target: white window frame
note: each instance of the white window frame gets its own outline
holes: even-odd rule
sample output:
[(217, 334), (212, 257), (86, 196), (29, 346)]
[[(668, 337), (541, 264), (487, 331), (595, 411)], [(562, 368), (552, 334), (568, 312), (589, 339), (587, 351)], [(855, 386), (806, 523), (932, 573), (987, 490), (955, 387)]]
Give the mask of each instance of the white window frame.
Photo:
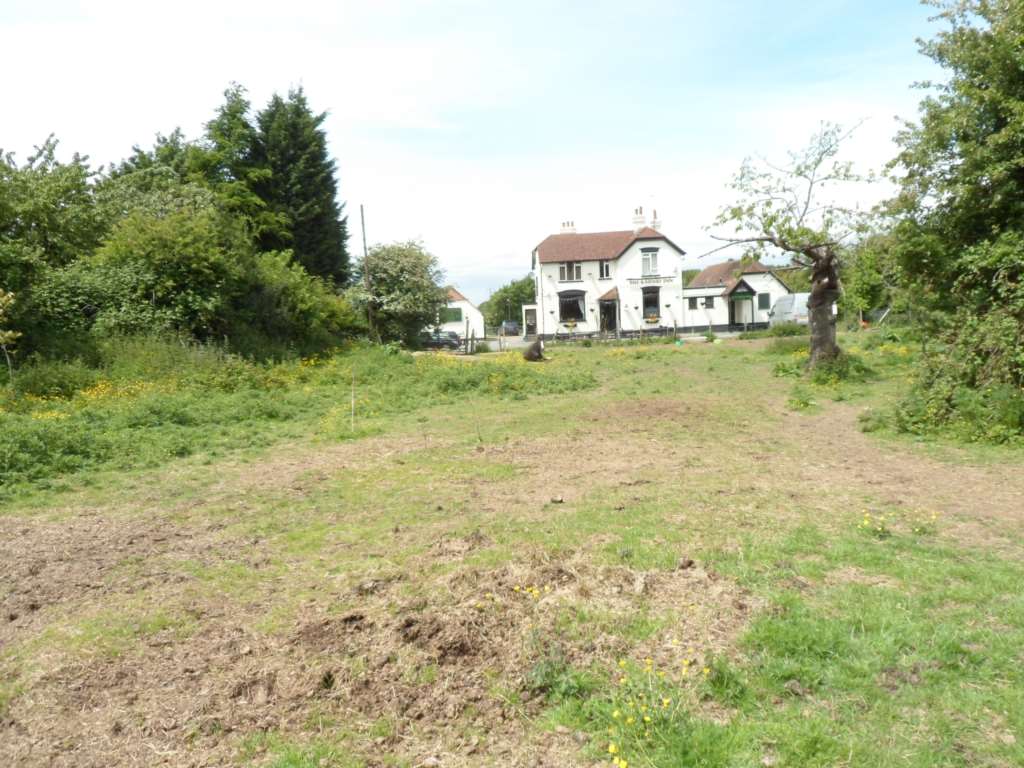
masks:
[(610, 261), (606, 260), (601, 260), (599, 263), (599, 271), (600, 279), (610, 279)]
[(564, 262), (559, 264), (559, 282), (578, 282), (582, 281), (582, 263), (578, 262)]
[(658, 250), (652, 250), (650, 251), (642, 251), (642, 277), (658, 276)]

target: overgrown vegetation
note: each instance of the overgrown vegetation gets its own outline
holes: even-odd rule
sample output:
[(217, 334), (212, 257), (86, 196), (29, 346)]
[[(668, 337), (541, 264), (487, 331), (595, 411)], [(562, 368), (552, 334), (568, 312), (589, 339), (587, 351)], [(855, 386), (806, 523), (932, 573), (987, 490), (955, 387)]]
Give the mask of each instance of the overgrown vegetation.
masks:
[(1024, 24), (1024, 8), (1018, 3), (963, 0), (937, 4), (948, 27), (922, 46), (922, 52), (950, 73), (949, 81), (932, 85), (932, 94), (922, 102), (919, 123), (907, 126), (898, 138), (902, 151), (894, 163), (902, 192), (888, 207), (895, 220), (891, 247), (927, 336), (928, 354), (923, 357), (914, 387), (895, 416), (899, 428), (916, 432), (947, 430), (969, 439), (1004, 441), (1024, 436), (1024, 209), (1019, 203), (1024, 192), (1024, 180), (1019, 171), (1020, 143), (1024, 130), (1024, 57), (1018, 44)]
[(782, 322), (762, 330), (754, 330), (741, 332), (738, 336), (741, 340), (745, 340), (763, 338), (773, 338), (799, 336), (805, 336), (809, 335), (809, 330), (808, 326), (799, 324), (794, 322)]
[(176, 458), (203, 452), (215, 456), (227, 450), (268, 444), (283, 436), (314, 433), (325, 439), (350, 438), (374, 432), (379, 416), (410, 411), (468, 397), (525, 398), (530, 395), (574, 391), (594, 386), (592, 373), (559, 365), (530, 366), (515, 351), (477, 361), (444, 356), (414, 356), (391, 347), (352, 346), (331, 354), (278, 363), (264, 363), (226, 352), (219, 345), (151, 338), (112, 338), (99, 345), (91, 362), (39, 360), (21, 368), (13, 386), (0, 394), (0, 494), (30, 482), (40, 484), (87, 470), (157, 466)]

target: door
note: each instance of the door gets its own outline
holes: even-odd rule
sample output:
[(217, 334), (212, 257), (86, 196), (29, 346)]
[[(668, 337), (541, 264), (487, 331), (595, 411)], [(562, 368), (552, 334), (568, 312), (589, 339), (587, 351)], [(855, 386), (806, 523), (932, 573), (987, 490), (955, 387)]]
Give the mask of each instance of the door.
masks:
[(536, 311), (535, 307), (530, 309), (526, 309), (524, 313), (525, 317), (525, 325), (524, 334), (529, 336), (537, 333)]
[(602, 332), (613, 332), (617, 330), (617, 301), (600, 301), (600, 327)]

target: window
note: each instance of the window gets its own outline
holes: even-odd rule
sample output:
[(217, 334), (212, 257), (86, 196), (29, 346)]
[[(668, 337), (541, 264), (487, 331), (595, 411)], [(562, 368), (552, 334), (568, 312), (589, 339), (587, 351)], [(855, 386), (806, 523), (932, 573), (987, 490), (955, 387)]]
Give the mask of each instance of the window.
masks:
[(646, 318), (656, 318), (660, 317), (660, 307), (659, 303), (660, 289), (657, 287), (643, 287), (643, 316)]
[(758, 310), (766, 310), (770, 309), (771, 305), (771, 298), (769, 293), (758, 293)]
[(654, 276), (658, 275), (658, 259), (657, 261), (658, 251), (658, 248), (642, 249), (642, 276)]
[(599, 271), (600, 279), (610, 279), (610, 261), (600, 261), (599, 266)]
[(582, 271), (580, 262), (568, 262), (560, 264), (559, 269), (559, 281), (563, 282), (572, 281), (582, 281)]
[(698, 297), (689, 297), (688, 302), (688, 310), (698, 310)]
[(463, 320), (461, 308), (446, 307), (441, 309), (439, 318), (441, 323), (460, 322)]
[(564, 291), (559, 294), (559, 322), (563, 323), (570, 322), (580, 322), (584, 320), (585, 316), (585, 293), (582, 291)]
[(703, 304), (704, 308), (709, 309), (714, 309), (714, 296), (709, 296), (704, 298)]

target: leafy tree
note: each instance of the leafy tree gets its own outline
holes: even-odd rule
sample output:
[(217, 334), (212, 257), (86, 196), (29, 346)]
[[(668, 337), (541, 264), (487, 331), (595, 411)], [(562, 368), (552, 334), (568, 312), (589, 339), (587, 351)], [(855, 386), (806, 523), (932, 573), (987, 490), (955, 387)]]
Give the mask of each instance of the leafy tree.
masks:
[(24, 331), (23, 347), (30, 352), (58, 358), (90, 357), (100, 339), (116, 335), (147, 335), (174, 330), (176, 325), (174, 313), (167, 306), (157, 306), (149, 289), (156, 281), (152, 273), (137, 264), (97, 264), (91, 259), (82, 259), (67, 266), (45, 271), (34, 283), (20, 315), (20, 324)]
[(132, 267), (145, 282), (141, 289), (154, 306), (169, 313), (176, 328), (202, 338), (224, 333), (225, 318), (243, 283), (243, 277), (251, 271), (253, 255), (248, 237), (238, 220), (213, 208), (196, 211), (181, 209), (160, 217), (136, 210), (117, 224), (94, 258), (96, 265)]
[(919, 122), (907, 125), (897, 138), (902, 150), (893, 165), (902, 189), (888, 208), (897, 220), (893, 231), (895, 251), (905, 277), (905, 286), (938, 323), (928, 328), (935, 349), (927, 356), (918, 389), (906, 406), (910, 423), (961, 423), (967, 431), (1001, 439), (1024, 430), (1024, 184), (1024, 4), (1007, 0), (962, 0), (958, 2), (935, 2), (947, 27), (922, 45), (922, 51), (950, 73), (948, 82), (928, 84), (932, 92), (921, 102)]
[(271, 209), (259, 192), (260, 186), (269, 180), (271, 171), (258, 153), (258, 131), (250, 117), (251, 107), (245, 88), (233, 83), (224, 93), (225, 101), (218, 109), (213, 119), (206, 124), (204, 151), (193, 156), (198, 171), (216, 193), (224, 209), (243, 218), (257, 238), (283, 234), (288, 230), (285, 217)]
[(13, 384), (13, 368), (10, 355), (10, 351), (20, 335), (19, 332), (9, 329), (3, 327), (7, 320), (7, 316), (14, 303), (14, 295), (5, 291), (0, 287), (0, 351), (3, 352), (8, 369), (9, 381)]
[(295, 261), (289, 251), (260, 253), (256, 256), (254, 272), (245, 295), (240, 301), (238, 315), (234, 318), (232, 335), (236, 347), (258, 348), (266, 340), (285, 340), (304, 349), (321, 349), (366, 331), (365, 325), (351, 302), (334, 291), (333, 286), (320, 278), (312, 276)]
[(446, 304), (446, 294), (442, 284), (443, 275), (436, 258), (415, 241), (374, 246), (360, 265), (350, 295), (357, 306), (371, 311), (378, 336), (384, 340), (400, 340), (411, 343), (422, 329), (433, 323), (439, 310)]
[(494, 327), (498, 326), (507, 319), (519, 321), (522, 315), (522, 305), (535, 303), (535, 285), (534, 278), (529, 275), (521, 279), (512, 281), (496, 290), (487, 300), (480, 305), (487, 326)]
[(792, 293), (809, 293), (811, 286), (811, 278), (810, 271), (804, 266), (798, 264), (772, 269), (775, 273), (789, 289)]
[(853, 173), (851, 164), (836, 159), (846, 135), (838, 125), (823, 125), (803, 151), (790, 154), (789, 164), (781, 167), (768, 164), (755, 165), (750, 159), (745, 160), (732, 185), (738, 196), (736, 204), (723, 210), (715, 221), (718, 226), (732, 225), (736, 234), (732, 236), (711, 236), (726, 243), (719, 249), (742, 245), (748, 257), (760, 257), (769, 246), (787, 252), (794, 263), (811, 270), (811, 286), (808, 304), (811, 340), (810, 367), (833, 360), (839, 355), (832, 307), (841, 295), (839, 274), (840, 244), (863, 225), (863, 217), (856, 211), (824, 198), (825, 190), (832, 186), (861, 180)]
[(685, 288), (702, 270), (698, 269), (685, 269), (681, 271), (682, 286)]
[(863, 314), (886, 304), (890, 299), (890, 287), (895, 281), (891, 255), (892, 245), (890, 236), (876, 234), (863, 240), (845, 252), (843, 261), (844, 291), (841, 302), (844, 311), (859, 319), (863, 319)]
[(88, 159), (76, 153), (68, 164), (56, 160), (57, 141), (51, 135), (21, 167), (17, 165), (12, 154), (0, 152), (0, 285), (15, 291), (24, 289), (43, 266), (61, 266), (92, 252), (98, 244), (105, 230), (105, 224), (96, 209), (92, 193), (92, 183), (95, 173), (89, 168)]
[(176, 128), (168, 135), (157, 134), (153, 148), (147, 151), (137, 145), (133, 146), (133, 150), (131, 156), (111, 166), (109, 177), (114, 178), (155, 169), (168, 169), (182, 181), (193, 180), (212, 164), (203, 159), (202, 155), (206, 150), (194, 142), (188, 142), (180, 128)]
[(328, 152), (325, 132), (322, 127), (327, 113), (314, 114), (309, 106), (303, 89), (289, 91), (286, 99), (276, 94), (257, 116), (258, 133), (255, 137), (253, 161), (263, 171), (254, 187), (269, 211), (282, 223), (283, 227), (262, 229), (258, 240), (264, 250), (292, 249), (295, 258), (309, 273), (342, 285), (347, 284), (350, 269), (347, 248), (347, 221), (337, 200), (336, 167)]

